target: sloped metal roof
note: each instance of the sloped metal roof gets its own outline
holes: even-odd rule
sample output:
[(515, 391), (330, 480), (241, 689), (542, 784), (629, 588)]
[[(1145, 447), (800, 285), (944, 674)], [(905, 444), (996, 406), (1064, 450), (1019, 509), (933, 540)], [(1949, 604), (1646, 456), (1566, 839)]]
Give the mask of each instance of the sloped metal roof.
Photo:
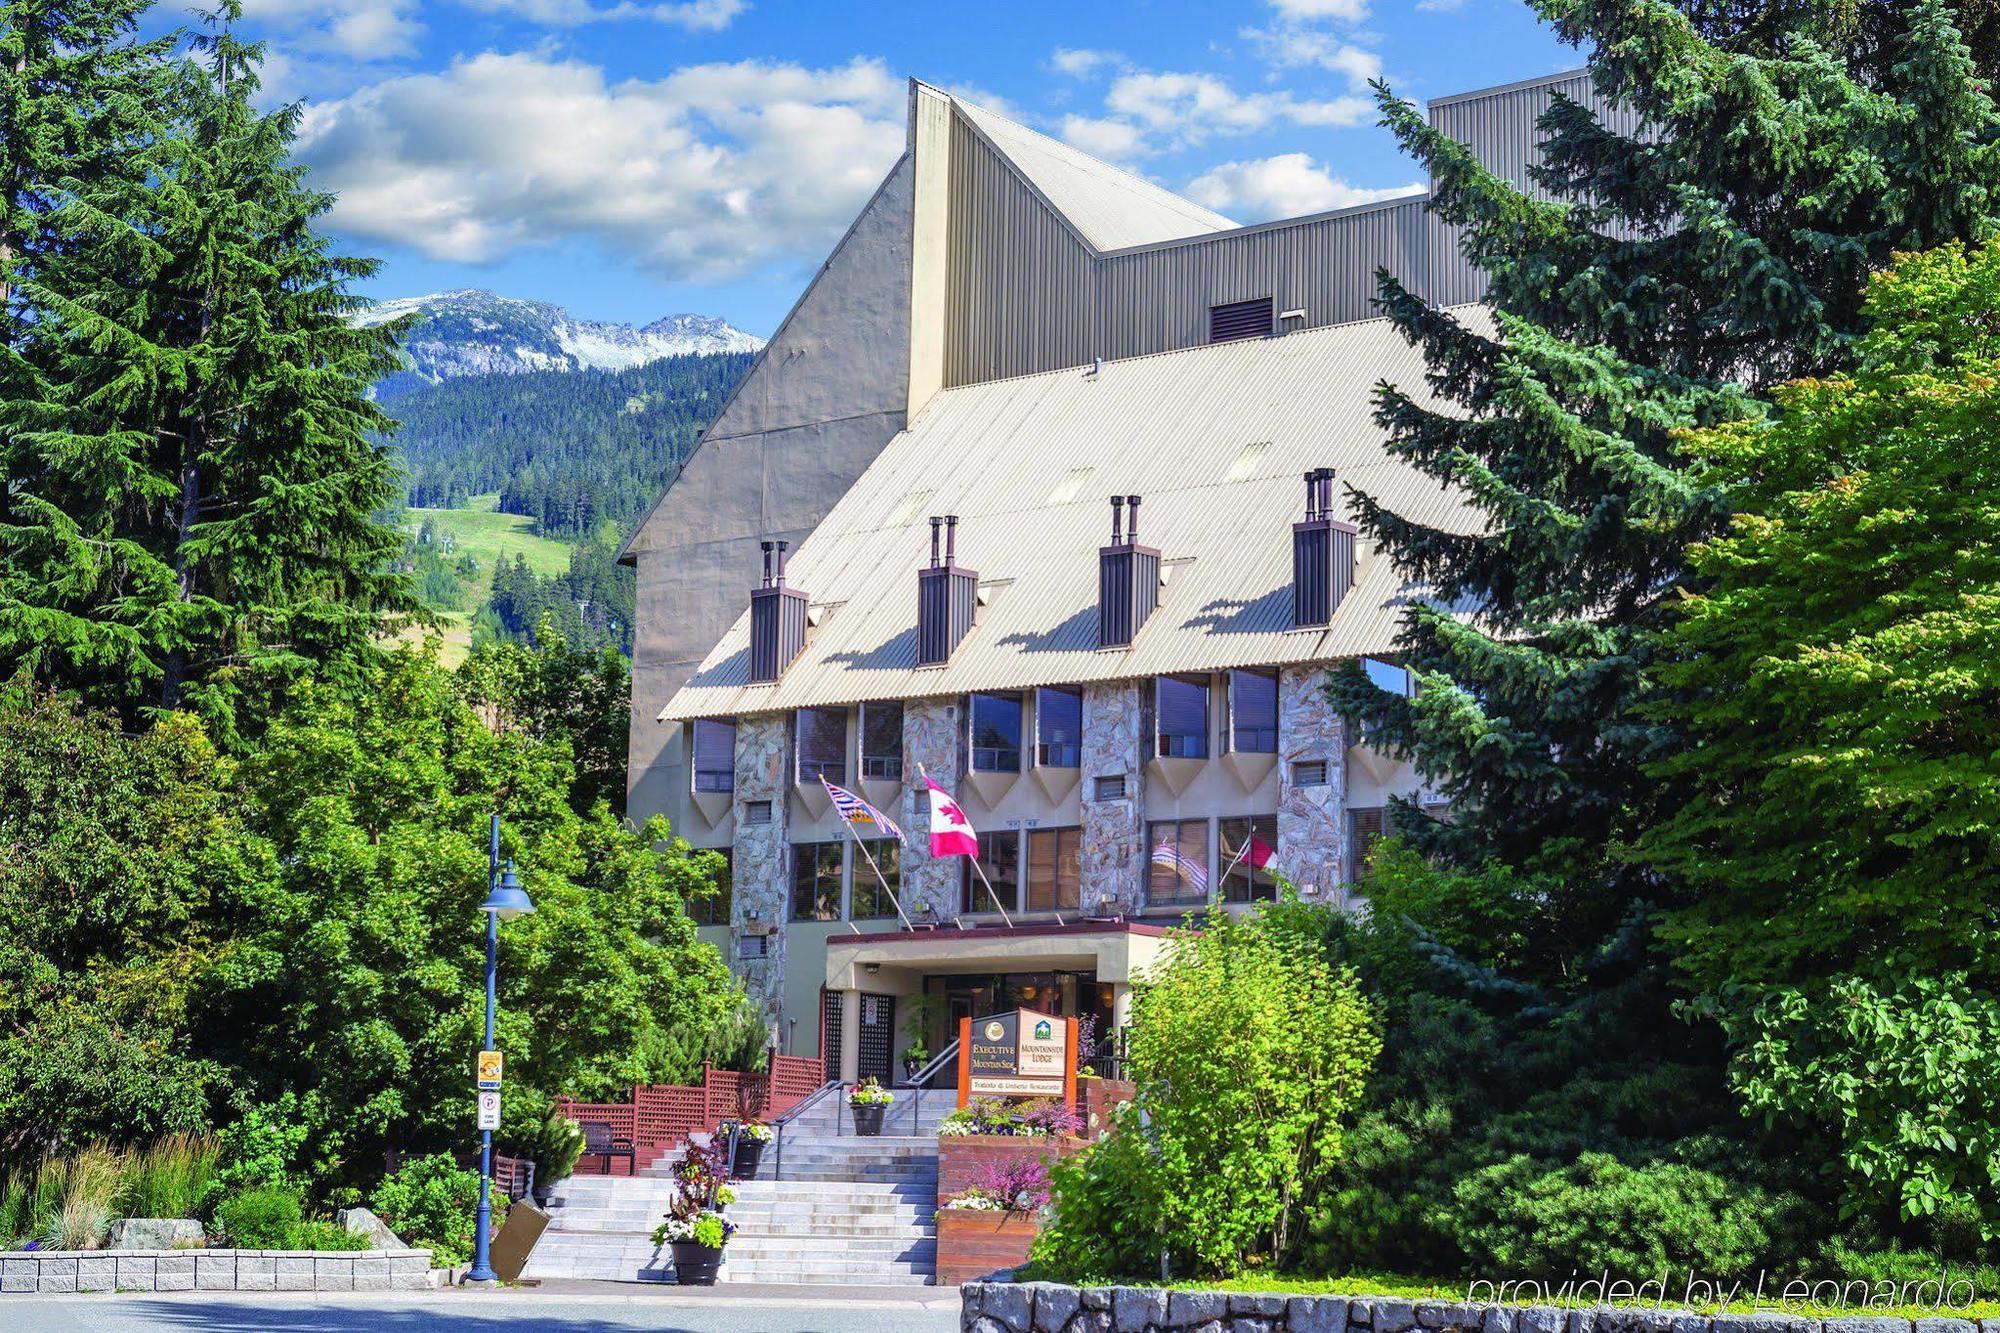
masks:
[(1105, 251), (1234, 229), (1236, 222), (1113, 166), (984, 109), (954, 98), (955, 106), (1076, 229), (1096, 250)]
[[(1388, 456), (1372, 416), (1371, 390), (1383, 378), (1422, 395), (1422, 359), (1386, 321), (1377, 320), (1104, 363), (1100, 373), (1071, 369), (944, 390), (885, 449), (791, 559), (788, 583), (809, 593), (817, 622), (804, 652), (774, 684), (747, 683), (747, 609), (659, 716), (662, 721), (1333, 659), (1389, 651), (1402, 608), (1423, 590), (1405, 587), (1382, 552), (1360, 540), (1356, 582), (1325, 629), (1291, 630), (1291, 525), (1303, 516), (1305, 470), (1322, 465), (1336, 468), (1336, 514), (1348, 514), (1346, 483), (1362, 488), (1411, 518), (1457, 532), (1480, 532), (1482, 517), (1457, 494)], [(1109, 496), (1140, 493), (1140, 542), (1159, 549), (1166, 578), (1158, 608), (1127, 649), (1096, 648), (1098, 549), (1110, 539)], [(958, 562), (979, 572), (984, 600), (975, 626), (943, 667), (916, 667), (917, 569), (928, 563), (930, 514), (958, 514)], [(743, 570), (745, 608), (756, 570)], [(1460, 317), (1484, 322), (1483, 312), (1466, 307)]]

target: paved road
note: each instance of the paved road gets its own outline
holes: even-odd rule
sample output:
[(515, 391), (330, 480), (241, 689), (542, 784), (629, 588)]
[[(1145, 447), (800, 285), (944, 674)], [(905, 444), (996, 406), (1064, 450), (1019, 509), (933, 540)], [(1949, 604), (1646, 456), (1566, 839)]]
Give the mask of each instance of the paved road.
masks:
[(160, 1330), (217, 1330), (223, 1333), (508, 1333), (529, 1329), (554, 1333), (617, 1333), (671, 1330), (682, 1333), (954, 1333), (959, 1328), (957, 1289), (918, 1288), (880, 1293), (819, 1289), (691, 1292), (610, 1284), (574, 1284), (531, 1291), (319, 1294), (266, 1294), (192, 1293), (38, 1297), (0, 1296), (0, 1329), (12, 1333), (153, 1333)]

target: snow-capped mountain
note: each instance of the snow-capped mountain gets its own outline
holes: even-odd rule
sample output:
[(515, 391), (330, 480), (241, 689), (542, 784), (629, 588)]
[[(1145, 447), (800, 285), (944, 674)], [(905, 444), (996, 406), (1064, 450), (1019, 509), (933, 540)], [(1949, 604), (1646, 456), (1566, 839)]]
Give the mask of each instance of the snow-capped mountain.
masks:
[(757, 351), (764, 341), (715, 317), (696, 314), (673, 314), (641, 327), (579, 319), (557, 305), (504, 296), (478, 288), (379, 302), (356, 318), (358, 323), (373, 326), (414, 312), (419, 318), (406, 336), (403, 351), (410, 372), (431, 383), (457, 377), (549, 370), (623, 370), (675, 355)]

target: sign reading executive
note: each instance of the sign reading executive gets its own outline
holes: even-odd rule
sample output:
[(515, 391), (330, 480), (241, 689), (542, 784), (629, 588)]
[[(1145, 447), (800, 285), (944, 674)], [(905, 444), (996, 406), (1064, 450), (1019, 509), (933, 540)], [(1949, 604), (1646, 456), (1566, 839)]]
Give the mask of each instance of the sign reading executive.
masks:
[(1073, 1077), (1073, 1026), (1070, 1019), (1021, 1008), (1013, 1012), (963, 1020), (961, 1035), (961, 1105), (972, 1096), (1033, 1097), (1067, 1097)]

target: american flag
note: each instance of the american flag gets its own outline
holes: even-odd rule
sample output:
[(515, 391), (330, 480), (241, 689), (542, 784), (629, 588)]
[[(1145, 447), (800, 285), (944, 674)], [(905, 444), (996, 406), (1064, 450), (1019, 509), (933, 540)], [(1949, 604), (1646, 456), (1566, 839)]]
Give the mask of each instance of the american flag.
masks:
[(843, 788), (830, 783), (822, 776), (821, 781), (835, 807), (843, 819), (851, 825), (871, 824), (900, 843), (905, 838), (902, 829), (884, 813), (865, 800)]
[(1182, 853), (1172, 843), (1162, 842), (1155, 847), (1150, 858), (1152, 864), (1170, 867), (1195, 891), (1205, 893), (1208, 886), (1207, 871), (1201, 863)]

